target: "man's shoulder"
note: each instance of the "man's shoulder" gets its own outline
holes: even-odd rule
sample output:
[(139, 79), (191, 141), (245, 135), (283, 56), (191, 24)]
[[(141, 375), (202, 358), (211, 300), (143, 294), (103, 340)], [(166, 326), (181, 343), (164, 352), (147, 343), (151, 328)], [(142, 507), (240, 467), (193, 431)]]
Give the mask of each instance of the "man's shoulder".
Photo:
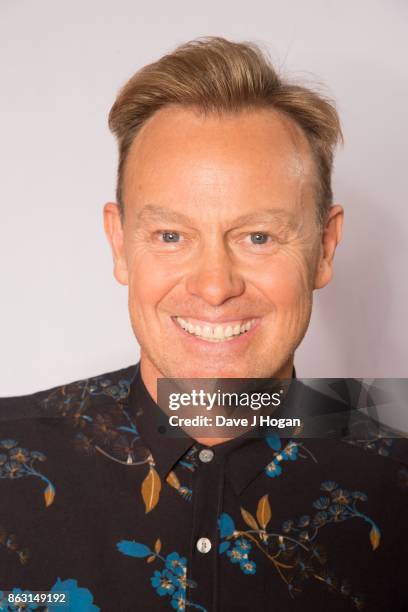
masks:
[[(363, 384), (362, 379), (340, 379), (318, 379), (318, 387), (314, 387), (303, 384), (301, 379), (298, 379), (299, 399), (306, 408), (307, 418), (325, 415), (322, 421), (322, 439), (327, 438), (330, 444), (330, 436), (333, 428), (333, 437), (337, 442), (337, 449), (347, 458), (352, 456), (357, 465), (360, 459), (364, 462), (372, 460), (373, 464), (388, 466), (393, 470), (396, 463), (408, 466), (408, 433), (396, 428), (390, 423), (381, 422), (378, 418), (376, 403), (380, 404), (386, 401), (393, 407), (392, 399), (385, 395), (380, 396), (376, 388), (370, 396), (370, 388)], [(311, 418), (312, 432), (316, 426), (313, 418)]]
[(0, 422), (15, 420), (64, 416), (67, 409), (71, 410), (75, 406), (79, 407), (85, 403), (90, 404), (110, 403), (125, 400), (129, 394), (130, 385), (137, 372), (138, 364), (134, 364), (119, 369), (88, 377), (20, 396), (0, 397)]
[(353, 414), (350, 420), (348, 433), (341, 441), (345, 447), (351, 447), (355, 449), (356, 459), (359, 452), (361, 456), (376, 457), (384, 462), (388, 462), (390, 466), (395, 468), (396, 464), (404, 470), (404, 478), (408, 479), (408, 439), (408, 434), (368, 416), (358, 412)]

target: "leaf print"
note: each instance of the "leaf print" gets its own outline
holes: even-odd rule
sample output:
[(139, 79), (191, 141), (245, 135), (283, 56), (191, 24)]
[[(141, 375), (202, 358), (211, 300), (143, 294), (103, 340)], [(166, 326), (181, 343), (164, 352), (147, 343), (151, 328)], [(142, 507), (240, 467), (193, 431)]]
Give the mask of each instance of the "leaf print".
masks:
[(264, 530), (271, 519), (272, 514), (270, 505), (268, 497), (268, 493), (259, 500), (257, 510), (256, 517), (260, 526), (261, 526)]
[(174, 471), (171, 471), (166, 478), (166, 482), (176, 490), (181, 496), (184, 500), (190, 501), (192, 496), (192, 490), (186, 486), (181, 485), (179, 480)]
[(53, 503), (55, 495), (55, 490), (52, 484), (51, 483), (45, 488), (44, 493), (45, 503), (47, 507), (51, 505)]
[(155, 552), (158, 553), (160, 552), (161, 548), (161, 542), (160, 538), (158, 538), (155, 543), (154, 548)]
[(152, 554), (152, 552), (149, 547), (143, 544), (133, 541), (126, 540), (122, 540), (117, 543), (117, 547), (121, 553), (132, 557), (143, 558), (147, 557)]
[[(62, 580), (59, 577), (51, 589), (50, 593), (56, 593), (67, 592), (69, 599), (69, 609), (75, 610), (77, 612), (97, 612), (101, 609), (93, 603), (93, 596), (89, 589), (79, 586), (77, 580), (69, 579)], [(58, 603), (54, 605), (50, 604), (46, 607), (50, 612), (54, 610), (59, 611), (62, 605)]]
[(281, 448), (281, 441), (278, 435), (274, 433), (266, 437), (266, 441), (269, 447), (278, 452)]
[(379, 547), (381, 537), (379, 529), (374, 525), (371, 530), (370, 533), (370, 540), (372, 547), (373, 550), (375, 550)]
[(179, 489), (181, 485), (179, 480), (174, 471), (170, 471), (166, 479), (166, 482), (171, 486), (177, 490)]
[(327, 562), (326, 552), (317, 542), (320, 530), (330, 523), (339, 523), (352, 518), (358, 518), (370, 524), (371, 530), (369, 536), (373, 551), (379, 546), (381, 537), (380, 530), (370, 517), (360, 512), (357, 507), (358, 501), (367, 501), (367, 495), (360, 491), (351, 491), (341, 487), (334, 481), (328, 480), (321, 483), (320, 489), (326, 493), (313, 502), (314, 514), (303, 514), (297, 520), (287, 519), (282, 525), (282, 531), (274, 530), (267, 533), (266, 526), (273, 517), (267, 493), (259, 499), (255, 517), (241, 506), (242, 519), (251, 529), (242, 530), (234, 526), (233, 519), (226, 513), (221, 514), (218, 521), (221, 541), (218, 547), (218, 553), (235, 565), (239, 566), (242, 572), (249, 575), (256, 573), (256, 561), (251, 559), (249, 555), (262, 554), (272, 563), (280, 577), (287, 586), (290, 597), (294, 597), (296, 592), (300, 592), (303, 582), (309, 579), (313, 579), (325, 584), (329, 590), (345, 596), (360, 610), (364, 603), (360, 595), (354, 594), (344, 581), (339, 585), (337, 578), (322, 566)]
[(218, 520), (218, 525), (220, 530), (220, 534), (221, 538), (226, 538), (230, 536), (234, 533), (235, 529), (235, 525), (231, 517), (226, 513), (222, 513)]
[(147, 559), (147, 563), (151, 563), (152, 562), (156, 559), (156, 555), (150, 555)]
[(145, 504), (145, 512), (148, 513), (156, 506), (158, 502), (161, 489), (161, 481), (159, 476), (156, 470), (151, 466), (147, 475), (142, 484), (141, 489), (142, 497)]
[(253, 529), (258, 531), (259, 527), (256, 520), (252, 515), (251, 513), (247, 511), (242, 507), (241, 506), (240, 510), (245, 523)]
[(192, 496), (192, 490), (186, 486), (181, 485), (179, 480), (174, 471), (170, 471), (165, 481), (176, 490), (181, 496), (184, 500), (190, 501)]
[(225, 542), (221, 542), (219, 546), (219, 553), (221, 554), (223, 553), (230, 548), (231, 542), (229, 541), (223, 541)]

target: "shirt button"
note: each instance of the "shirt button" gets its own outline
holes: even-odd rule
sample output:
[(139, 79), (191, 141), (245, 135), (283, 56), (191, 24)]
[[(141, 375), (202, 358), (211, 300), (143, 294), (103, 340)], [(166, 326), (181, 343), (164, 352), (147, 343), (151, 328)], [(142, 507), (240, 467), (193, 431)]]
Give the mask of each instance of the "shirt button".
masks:
[(198, 551), (204, 554), (208, 553), (211, 549), (212, 543), (211, 545), (211, 541), (208, 538), (202, 537), (197, 542), (196, 546)]
[(213, 459), (214, 455), (214, 451), (213, 451), (210, 449), (202, 449), (199, 453), (199, 458), (202, 462), (206, 463), (211, 461)]

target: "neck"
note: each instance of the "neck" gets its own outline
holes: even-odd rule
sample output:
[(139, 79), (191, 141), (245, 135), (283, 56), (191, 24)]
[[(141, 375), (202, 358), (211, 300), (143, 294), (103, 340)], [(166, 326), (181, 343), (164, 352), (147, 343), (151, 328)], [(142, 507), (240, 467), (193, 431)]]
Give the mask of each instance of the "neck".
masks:
[[(140, 360), (140, 372), (142, 380), (151, 398), (157, 403), (157, 379), (165, 377), (154, 365), (147, 357), (145, 357), (142, 352)], [(292, 354), (284, 365), (276, 372), (270, 376), (270, 378), (283, 379), (292, 379), (294, 356)], [(196, 437), (189, 431), (189, 435), (195, 440), (200, 443), (207, 446), (213, 446), (234, 438), (238, 436), (232, 435), (228, 437), (208, 437), (204, 438)]]

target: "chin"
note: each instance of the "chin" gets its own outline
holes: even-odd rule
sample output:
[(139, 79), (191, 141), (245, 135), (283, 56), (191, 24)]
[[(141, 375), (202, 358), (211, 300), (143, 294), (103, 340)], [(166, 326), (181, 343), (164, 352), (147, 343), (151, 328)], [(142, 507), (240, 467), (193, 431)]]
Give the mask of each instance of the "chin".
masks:
[(247, 363), (241, 365), (237, 364), (233, 365), (229, 364), (218, 364), (208, 363), (192, 364), (181, 364), (175, 365), (170, 369), (177, 374), (173, 374), (173, 377), (182, 378), (251, 378), (268, 377), (269, 368), (263, 369), (265, 368), (259, 369)]

